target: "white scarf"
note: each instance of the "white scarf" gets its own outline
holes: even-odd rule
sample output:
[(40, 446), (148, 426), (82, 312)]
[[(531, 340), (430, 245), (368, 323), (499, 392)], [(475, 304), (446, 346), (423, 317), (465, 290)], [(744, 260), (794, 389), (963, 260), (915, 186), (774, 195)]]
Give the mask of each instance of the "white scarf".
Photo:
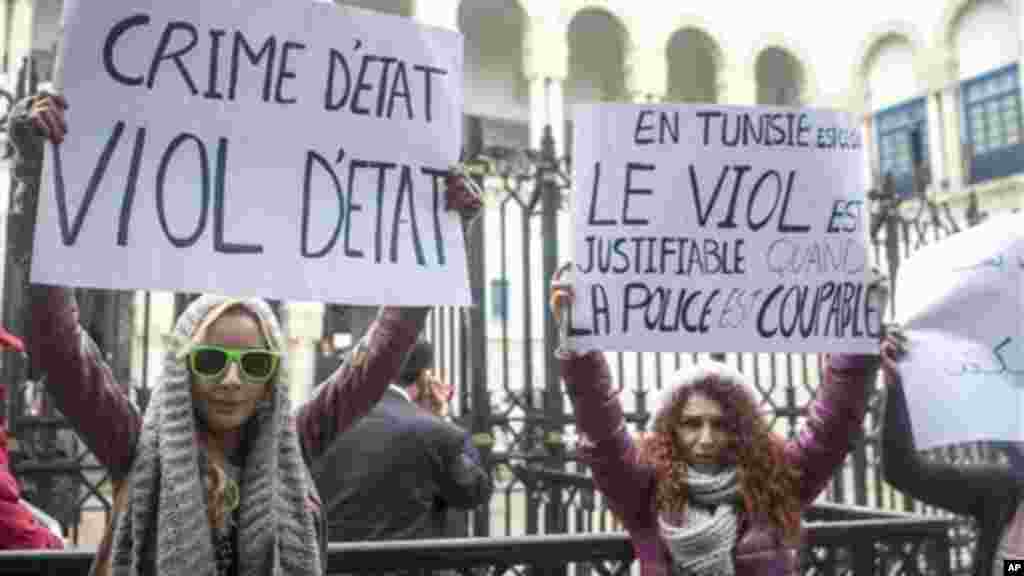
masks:
[(663, 516), (659, 516), (660, 529), (674, 564), (674, 573), (680, 576), (733, 576), (735, 572), (732, 551), (736, 543), (738, 530), (738, 493), (735, 469), (715, 474), (704, 474), (688, 466), (687, 471), (688, 501), (682, 525), (677, 526)]

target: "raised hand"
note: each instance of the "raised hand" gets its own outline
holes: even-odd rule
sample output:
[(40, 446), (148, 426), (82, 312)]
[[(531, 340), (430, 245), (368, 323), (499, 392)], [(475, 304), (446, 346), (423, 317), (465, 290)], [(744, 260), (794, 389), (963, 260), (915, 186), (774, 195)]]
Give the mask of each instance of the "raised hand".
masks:
[(435, 412), (439, 417), (444, 418), (448, 416), (450, 404), (455, 388), (432, 373), (429, 378), (429, 383), (431, 398), (431, 403)]
[(60, 95), (42, 94), (33, 101), (30, 108), (29, 117), (36, 129), (46, 138), (56, 144), (61, 144), (68, 130), (64, 112), (68, 107), (66, 99)]
[(563, 319), (563, 310), (571, 310), (574, 299), (574, 293), (572, 284), (569, 280), (572, 269), (572, 262), (567, 262), (556, 271), (551, 281), (549, 302), (553, 318), (559, 330), (559, 344), (555, 351), (555, 357), (562, 359), (568, 359), (572, 354), (568, 350), (569, 327), (565, 317)]
[(471, 220), (478, 215), (483, 205), (479, 190), (468, 177), (459, 170), (453, 170), (448, 175), (445, 182), (446, 188), (446, 210), (459, 212), (466, 220)]
[(561, 325), (562, 319), (562, 311), (572, 306), (574, 298), (574, 294), (572, 286), (567, 284), (557, 284), (553, 283), (551, 289), (549, 300), (549, 304), (556, 323)]
[[(901, 329), (898, 325), (891, 325), (886, 327), (884, 336), (881, 347), (881, 355), (882, 367), (889, 377), (898, 375), (899, 370), (898, 365), (905, 355), (907, 350), (907, 340)], [(886, 382), (893, 382), (897, 380), (896, 378), (886, 378)]]
[(879, 315), (879, 322), (883, 327), (880, 336), (883, 340), (887, 333), (883, 325), (886, 312), (889, 303), (891, 287), (887, 277), (883, 275), (879, 269), (873, 267), (870, 273), (869, 290), (869, 297), (873, 300)]

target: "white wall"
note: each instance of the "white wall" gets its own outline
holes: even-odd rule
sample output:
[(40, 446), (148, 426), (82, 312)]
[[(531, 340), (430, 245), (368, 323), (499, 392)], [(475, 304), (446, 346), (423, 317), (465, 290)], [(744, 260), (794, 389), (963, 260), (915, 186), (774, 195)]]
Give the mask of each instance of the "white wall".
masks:
[(959, 61), (959, 74), (962, 79), (973, 77), (1018, 59), (1020, 55), (1020, 37), (1018, 29), (1018, 22), (1004, 3), (996, 0), (984, 0), (975, 3), (957, 22), (957, 31), (955, 35), (956, 50)]
[(34, 13), (34, 29), (32, 41), (33, 50), (40, 50), (49, 51), (55, 47), (60, 29), (60, 19), (63, 6), (63, 0), (35, 0)]
[(882, 41), (869, 61), (867, 69), (867, 88), (869, 96), (869, 106), (872, 111), (879, 110), (910, 99), (918, 95), (919, 82), (914, 69), (914, 54), (911, 44), (907, 39), (899, 37), (891, 37)]

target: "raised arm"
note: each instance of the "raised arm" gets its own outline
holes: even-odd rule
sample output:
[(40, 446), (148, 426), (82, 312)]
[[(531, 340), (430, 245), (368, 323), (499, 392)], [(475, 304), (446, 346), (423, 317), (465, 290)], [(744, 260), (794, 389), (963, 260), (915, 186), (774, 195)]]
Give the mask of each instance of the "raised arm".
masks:
[[(412, 307), (406, 308), (384, 307), (348, 360), (314, 391), (313, 398), (297, 408), (295, 418), (307, 464), (312, 463), (326, 451), (335, 438), (368, 412), (379, 400), (389, 385), (396, 379), (403, 361), (418, 337), (430, 308), (424, 307)], [(481, 198), (472, 188), (471, 182), (456, 172), (449, 172), (445, 179), (445, 209), (460, 214), (464, 230), (478, 214), (482, 206)]]
[(816, 396), (808, 410), (806, 422), (798, 437), (787, 445), (787, 455), (791, 463), (798, 467), (801, 476), (800, 499), (804, 506), (808, 505), (819, 495), (863, 432), (862, 427), (870, 392), (874, 388), (879, 362), (878, 355), (854, 355), (838, 354), (828, 356), (825, 363), (824, 377)]
[(653, 469), (641, 463), (638, 449), (627, 428), (621, 404), (612, 386), (610, 372), (603, 354), (597, 350), (585, 354), (561, 360), (561, 373), (574, 408), (577, 426), (589, 445), (582, 449), (596, 484), (607, 500), (611, 509), (623, 522), (627, 530), (633, 531), (647, 527), (654, 482)]
[[(31, 362), (39, 373), (45, 374), (48, 392), (53, 396), (57, 407), (71, 423), (79, 435), (115, 479), (128, 472), (141, 425), (141, 416), (130, 401), (121, 391), (96, 346), (78, 323), (78, 308), (71, 291), (60, 287), (34, 286), (30, 288), (31, 308), (26, 341)], [(59, 97), (39, 95), (21, 101), (12, 109), (8, 119), (8, 129), (15, 151), (14, 170), (27, 206), (34, 206), (38, 195), (44, 138), (59, 144), (62, 140), (65, 128), (63, 114), (66, 103)]]
[(957, 514), (976, 515), (984, 506), (986, 497), (1005, 494), (1014, 483), (1010, 470), (991, 465), (963, 467), (948, 463), (927, 460), (916, 451), (905, 395), (899, 374), (896, 370), (885, 370), (887, 393), (885, 412), (881, 433), (882, 463), (885, 480), (894, 487), (907, 495), (931, 505), (946, 509)]
[(129, 471), (142, 422), (142, 416), (116, 382), (112, 372), (103, 360), (99, 349), (77, 321), (77, 305), (70, 290), (58, 287), (34, 286), (31, 290), (31, 325), (27, 342), (30, 359), (39, 372), (45, 374), (47, 391), (53, 396), (56, 406), (65, 416), (85, 443), (116, 480)]
[(296, 423), (307, 461), (312, 463), (328, 448), (335, 438), (368, 412), (379, 400), (391, 382), (396, 379), (402, 362), (416, 340), (429, 309), (425, 307), (400, 308), (384, 307), (348, 359), (315, 390), (312, 398), (296, 409)]

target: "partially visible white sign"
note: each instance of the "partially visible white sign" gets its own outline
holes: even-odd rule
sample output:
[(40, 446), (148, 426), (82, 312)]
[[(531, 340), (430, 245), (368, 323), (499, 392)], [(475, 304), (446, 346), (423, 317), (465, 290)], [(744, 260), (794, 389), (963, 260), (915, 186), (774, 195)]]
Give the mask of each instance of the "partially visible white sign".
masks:
[(900, 268), (896, 296), (897, 319), (909, 339), (908, 355), (900, 367), (917, 446), (921, 449), (964, 442), (988, 440), (1024, 441), (1024, 296), (1020, 277), (1024, 271), (1024, 215), (1002, 216), (918, 251)]

